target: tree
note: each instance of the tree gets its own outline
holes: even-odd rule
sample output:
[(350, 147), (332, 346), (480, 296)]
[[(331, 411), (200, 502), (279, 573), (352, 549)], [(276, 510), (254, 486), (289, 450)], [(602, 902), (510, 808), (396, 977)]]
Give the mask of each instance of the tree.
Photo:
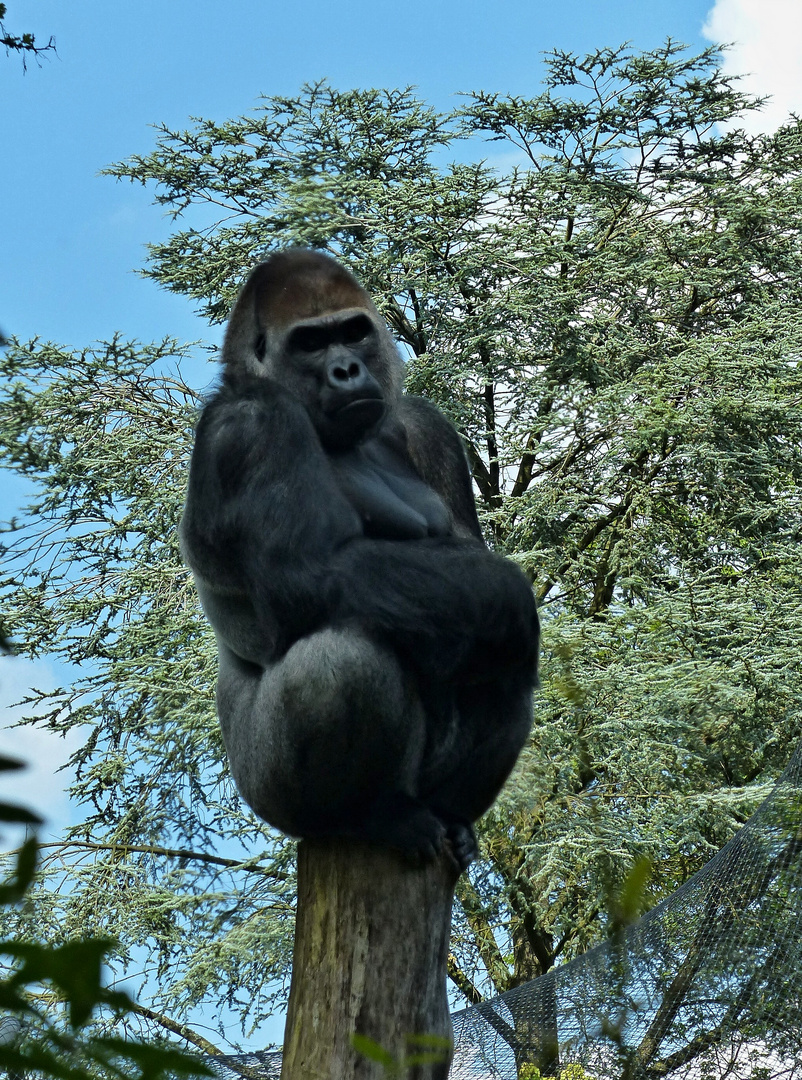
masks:
[[(53, 1080), (92, 1080), (96, 1077), (147, 1080), (213, 1075), (207, 1066), (171, 1048), (148, 1045), (112, 1036), (85, 1037), (82, 1030), (96, 1011), (104, 1010), (108, 1016), (123, 1015), (135, 1007), (126, 992), (106, 990), (101, 979), (103, 959), (111, 943), (101, 939), (71, 940), (57, 947), (21, 940), (0, 940), (0, 954), (13, 958), (0, 982), (3, 1019), (0, 1035), (0, 1064), (5, 1070), (4, 1075), (21, 1080), (31, 1071)], [(18, 852), (10, 879), (0, 882), (0, 907), (24, 902), (35, 873), (38, 845), (35, 835), (29, 834)], [(41, 824), (39, 817), (18, 806), (0, 802), (0, 820), (30, 827)], [(0, 756), (0, 772), (21, 767), (20, 762)]]
[(37, 60), (45, 53), (55, 50), (55, 39), (51, 36), (45, 46), (37, 45), (35, 35), (29, 32), (19, 35), (8, 32), (3, 21), (6, 17), (7, 7), (6, 3), (0, 3), (0, 43), (5, 49), (7, 54), (13, 51), (21, 54), (24, 70), (26, 69), (28, 56), (34, 56)]
[[(730, 837), (775, 779), (802, 731), (797, 645), (802, 629), (798, 559), (800, 452), (801, 133), (798, 123), (756, 138), (720, 126), (754, 105), (718, 69), (715, 49), (693, 57), (671, 42), (649, 54), (603, 49), (583, 59), (557, 51), (547, 58), (545, 91), (531, 100), (473, 93), (453, 115), (436, 114), (408, 91), (339, 91), (318, 83), (294, 98), (265, 98), (254, 114), (221, 124), (200, 120), (184, 133), (161, 127), (154, 152), (111, 167), (111, 175), (154, 186), (156, 201), (189, 223), (151, 251), (145, 274), (196, 301), (211, 321), (223, 320), (246, 269), (268, 248), (296, 243), (323, 247), (344, 260), (373, 294), (408, 356), (408, 389), (435, 399), (463, 432), (490, 542), (524, 565), (541, 600), (545, 647), (533, 737), (505, 794), (482, 824), (482, 860), (459, 883), (450, 971), (457, 998), (470, 1003), (519, 984), (584, 950), (609, 932), (608, 894), (640, 858), (652, 860), (652, 901), (675, 889)], [(6, 603), (14, 638), (32, 653), (48, 650), (83, 665), (83, 679), (51, 696), (46, 720), (55, 729), (87, 725), (75, 792), (87, 805), (87, 822), (47, 853), (36, 918), (49, 934), (70, 923), (120, 938), (119, 966), (144, 947), (161, 990), (147, 1020), (175, 1025), (200, 1000), (228, 1002), (251, 1024), (282, 1000), (293, 908), (292, 847), (244, 813), (227, 779), (213, 709), (214, 647), (179, 557), (175, 538), (197, 396), (172, 368), (183, 356), (173, 342), (143, 348), (118, 340), (80, 353), (38, 343), (13, 348), (4, 361), (0, 422), (5, 462), (33, 478), (41, 493), (11, 540)], [(54, 887), (66, 871), (69, 895)]]

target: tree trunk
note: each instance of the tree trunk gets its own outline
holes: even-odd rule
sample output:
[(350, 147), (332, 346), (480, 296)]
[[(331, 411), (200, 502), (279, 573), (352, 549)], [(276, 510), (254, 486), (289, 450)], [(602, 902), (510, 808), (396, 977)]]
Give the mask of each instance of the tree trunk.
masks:
[[(301, 841), (298, 857), (298, 901), (291, 988), (283, 1054), (281, 1080), (382, 1080), (389, 1075), (418, 1080), (446, 1080), (452, 1053), (452, 1032), (446, 990), (446, 976), (452, 901), (458, 871), (447, 855), (424, 867), (413, 867), (394, 851), (340, 839), (324, 841)], [(352, 1036), (366, 1036), (376, 1047), (372, 1058), (352, 1047)], [(415, 1036), (437, 1037), (416, 1042)], [(383, 1051), (385, 1063), (375, 1060)]]

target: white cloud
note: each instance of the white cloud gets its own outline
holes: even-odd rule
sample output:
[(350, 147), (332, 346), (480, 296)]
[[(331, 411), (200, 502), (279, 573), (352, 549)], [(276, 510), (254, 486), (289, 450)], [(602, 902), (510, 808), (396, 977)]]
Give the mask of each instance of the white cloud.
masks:
[(724, 54), (723, 70), (730, 75), (741, 75), (740, 88), (754, 95), (771, 97), (761, 111), (749, 114), (739, 125), (754, 133), (773, 131), (786, 120), (791, 112), (802, 114), (802, 0), (716, 0), (702, 30), (703, 35), (717, 44), (735, 43)]
[[(72, 821), (69, 798), (65, 790), (71, 780), (70, 770), (58, 771), (81, 742), (81, 733), (73, 730), (64, 738), (46, 729), (28, 726), (17, 728), (11, 726), (24, 715), (31, 715), (31, 706), (21, 707), (15, 704), (30, 692), (30, 687), (46, 690), (56, 687), (58, 676), (53, 665), (44, 660), (30, 661), (13, 657), (3, 657), (0, 661), (0, 754), (27, 762), (27, 769), (10, 772), (0, 772), (0, 800), (23, 806), (36, 812), (47, 820), (39, 833), (43, 840), (52, 833), (59, 832)], [(0, 838), (3, 847), (14, 846), (19, 840), (17, 830), (4, 826)]]

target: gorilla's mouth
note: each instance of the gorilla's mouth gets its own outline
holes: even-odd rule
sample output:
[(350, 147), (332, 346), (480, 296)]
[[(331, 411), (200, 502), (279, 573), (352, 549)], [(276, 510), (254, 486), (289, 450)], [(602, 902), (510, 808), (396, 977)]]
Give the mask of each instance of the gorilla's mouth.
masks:
[(364, 438), (381, 421), (385, 411), (383, 399), (379, 397), (365, 397), (352, 400), (325, 414), (325, 423), (318, 431), (325, 446), (333, 450), (339, 450), (353, 446)]
[(335, 425), (351, 432), (363, 432), (376, 425), (383, 417), (385, 410), (384, 402), (381, 398), (373, 397), (367, 397), (354, 400), (338, 409), (332, 418)]

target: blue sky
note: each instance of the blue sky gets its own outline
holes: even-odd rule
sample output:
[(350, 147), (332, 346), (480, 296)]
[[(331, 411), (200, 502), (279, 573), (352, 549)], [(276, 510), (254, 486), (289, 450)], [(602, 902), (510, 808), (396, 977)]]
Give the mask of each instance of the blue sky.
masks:
[[(165, 238), (171, 227), (147, 190), (97, 175), (109, 163), (153, 148), (155, 122), (182, 127), (192, 115), (220, 120), (252, 110), (261, 94), (295, 94), (303, 83), (324, 78), (339, 88), (414, 85), (433, 106), (447, 110), (460, 90), (477, 89), (531, 95), (539, 92), (543, 52), (555, 47), (580, 53), (629, 41), (638, 50), (658, 46), (669, 36), (699, 50), (714, 40), (737, 42), (725, 61), (729, 72), (747, 75), (745, 89), (774, 98), (755, 124), (772, 129), (792, 110), (802, 112), (802, 3), (798, 0), (566, 0), (546, 4), (531, 0), (406, 0), (348, 0), (343, 6), (320, 0), (301, 3), (246, 0), (140, 0), (136, 3), (110, 3), (106, 0), (7, 0), (6, 28), (10, 33), (34, 32), (43, 44), (53, 34), (59, 52), (23, 72), (18, 56), (0, 57), (0, 210), (0, 328), (23, 339), (37, 336), (77, 348), (118, 332), (144, 341), (172, 335), (182, 340), (219, 340), (220, 329), (209, 330), (185, 298), (168, 294), (134, 272), (144, 261), (144, 244)], [(70, 816), (63, 773), (53, 780), (53, 769), (67, 758), (67, 747), (44, 732), (0, 731), (0, 749), (37, 760), (36, 770), (4, 783), (3, 789), (45, 812), (54, 831)], [(19, 698), (30, 684), (50, 686), (70, 675), (47, 662), (0, 659), (0, 708)], [(10, 516), (20, 497), (20, 485), (0, 473), (0, 517)]]

